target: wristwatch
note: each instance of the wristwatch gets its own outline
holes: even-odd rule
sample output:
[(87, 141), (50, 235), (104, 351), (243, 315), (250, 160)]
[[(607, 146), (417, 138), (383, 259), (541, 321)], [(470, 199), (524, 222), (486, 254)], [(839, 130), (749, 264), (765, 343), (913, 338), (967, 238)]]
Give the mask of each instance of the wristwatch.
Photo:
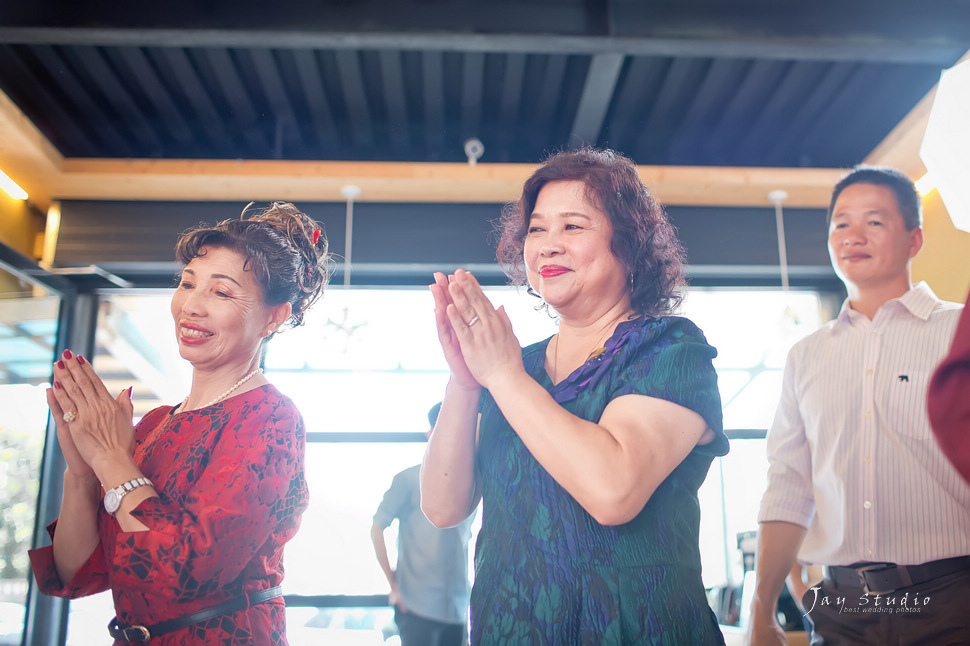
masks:
[(106, 491), (103, 502), (106, 512), (112, 515), (116, 513), (120, 506), (121, 501), (123, 497), (135, 489), (142, 486), (154, 486), (148, 478), (140, 477), (128, 481), (115, 488)]

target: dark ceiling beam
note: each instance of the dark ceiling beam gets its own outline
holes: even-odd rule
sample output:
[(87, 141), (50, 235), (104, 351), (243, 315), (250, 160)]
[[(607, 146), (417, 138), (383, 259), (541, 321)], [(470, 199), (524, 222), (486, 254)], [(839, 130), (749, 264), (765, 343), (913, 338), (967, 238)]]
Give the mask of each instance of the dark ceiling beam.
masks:
[(12, 46), (0, 45), (0, 65), (9, 70), (18, 87), (32, 87), (35, 99), (46, 112), (59, 124), (60, 138), (54, 144), (90, 155), (99, 148), (92, 138), (92, 133), (87, 132), (79, 120), (79, 115), (65, 105), (64, 97), (56, 93), (54, 88), (38, 81), (35, 70), (28, 68), (22, 56), (14, 54)]
[(439, 150), (443, 145), (445, 140), (444, 73), (443, 53), (436, 51), (426, 51), (421, 53), (421, 66), (423, 79), (422, 88), (423, 92), (425, 141), (430, 151)]
[(461, 107), (461, 138), (480, 137), (479, 130), (481, 126), (485, 60), (485, 53), (477, 52), (462, 56), (462, 70)]
[(259, 112), (246, 89), (246, 85), (242, 80), (228, 50), (219, 48), (206, 48), (202, 54), (211, 66), (215, 83), (226, 99), (231, 108), (226, 116), (226, 120), (235, 123), (236, 131), (241, 133), (248, 145), (257, 150), (270, 150), (272, 145), (259, 127)]
[[(498, 119), (496, 123), (497, 130), (494, 135), (499, 143), (499, 150), (508, 150), (512, 145), (518, 129), (522, 125), (519, 117), (521, 113), (527, 58), (524, 54), (509, 54), (504, 61), (504, 73), (502, 79)], [(506, 158), (499, 161), (510, 161)]]
[(336, 149), (339, 145), (332, 112), (325, 92), (320, 69), (315, 53), (311, 50), (295, 50), (294, 57), (298, 75), (304, 89), (307, 105), (319, 144), (326, 150)]
[(167, 132), (160, 133), (164, 141), (166, 135), (184, 150), (191, 150), (195, 145), (193, 133), (152, 65), (141, 48), (112, 48), (105, 53), (114, 60), (116, 66), (126, 68), (133, 83), (147, 98), (154, 111), (163, 118), (159, 121), (167, 127)]
[(249, 51), (259, 83), (263, 90), (268, 104), (271, 108), (275, 123), (274, 158), (283, 159), (302, 147), (302, 135), (297, 127), (299, 123), (293, 106), (288, 98), (289, 94), (283, 82), (279, 68), (272, 51), (261, 49), (254, 49)]
[(592, 57), (569, 137), (569, 144), (576, 146), (596, 144), (612, 101), (618, 80), (625, 58), (622, 54), (598, 54)]
[(161, 154), (163, 146), (152, 125), (145, 117), (145, 113), (136, 103), (126, 82), (120, 82), (119, 76), (113, 67), (109, 65), (103, 48), (77, 48), (76, 53), (79, 61), (92, 77), (96, 88), (119, 117), (119, 121), (124, 124), (131, 137), (137, 141), (140, 149), (152, 150), (155, 155)]
[(629, 56), (644, 56), (746, 58), (822, 61), (862, 61), (940, 65), (952, 65), (967, 49), (970, 39), (892, 39), (873, 37), (806, 37), (783, 39), (758, 38), (753, 36), (668, 38), (552, 35), (545, 34), (405, 33), (377, 33), (226, 30), (0, 27), (0, 43), (114, 46), (267, 48), (294, 49), (364, 50), (398, 49), (403, 51), (490, 52), (538, 54), (587, 54), (613, 53)]
[(351, 126), (350, 138), (354, 145), (369, 149), (374, 145), (373, 133), (371, 129), (371, 112), (367, 96), (362, 79), (363, 75), (358, 51), (338, 51), (336, 54), (337, 68), (346, 103), (347, 119)]
[(533, 118), (530, 123), (544, 124), (544, 128), (536, 127), (531, 136), (532, 147), (537, 150), (541, 150), (551, 142), (556, 140), (555, 133), (555, 119), (558, 98), (562, 95), (568, 61), (568, 55), (551, 55), (546, 57), (545, 66), (540, 87), (532, 102)]
[(66, 95), (69, 111), (77, 109), (88, 128), (92, 124), (96, 125), (97, 136), (115, 151), (123, 155), (131, 155), (133, 150), (127, 137), (118, 127), (118, 120), (106, 112), (100, 100), (92, 94), (90, 80), (79, 78), (71, 65), (55, 49), (42, 47), (31, 47), (32, 52), (40, 63), (45, 72), (57, 80)]
[(173, 83), (184, 89), (185, 105), (194, 112), (196, 128), (218, 150), (233, 150), (233, 145), (220, 112), (213, 102), (206, 84), (200, 78), (192, 61), (183, 49), (158, 49), (151, 53), (156, 54), (155, 60), (160, 69), (164, 67), (173, 79)]
[(404, 84), (404, 75), (400, 52), (389, 50), (382, 50), (379, 54), (384, 103), (389, 140), (393, 149), (398, 152), (402, 152), (406, 150), (409, 144), (409, 134), (410, 128)]

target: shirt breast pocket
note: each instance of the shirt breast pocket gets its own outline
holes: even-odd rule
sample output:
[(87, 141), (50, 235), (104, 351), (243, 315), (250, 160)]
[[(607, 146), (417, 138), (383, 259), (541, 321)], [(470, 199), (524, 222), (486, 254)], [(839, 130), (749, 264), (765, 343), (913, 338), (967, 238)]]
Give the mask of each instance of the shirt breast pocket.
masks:
[(924, 369), (924, 371), (901, 371), (890, 375), (890, 381), (886, 390), (884, 411), (886, 411), (885, 420), (890, 429), (901, 436), (920, 438), (930, 438), (926, 408), (926, 395), (932, 372)]

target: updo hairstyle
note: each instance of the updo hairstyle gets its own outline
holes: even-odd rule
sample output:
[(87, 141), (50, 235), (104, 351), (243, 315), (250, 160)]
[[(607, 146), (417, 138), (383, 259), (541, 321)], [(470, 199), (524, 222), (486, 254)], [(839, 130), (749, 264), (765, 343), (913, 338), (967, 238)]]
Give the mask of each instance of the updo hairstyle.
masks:
[[(626, 267), (631, 306), (637, 315), (656, 316), (672, 313), (679, 306), (683, 298), (685, 252), (661, 204), (650, 195), (631, 159), (611, 150), (588, 148), (559, 152), (548, 157), (525, 183), (519, 201), (506, 205), (498, 225), (499, 238), (497, 257), (512, 285), (528, 285), (524, 263), (524, 244), (539, 192), (548, 183), (556, 181), (581, 181), (585, 186), (588, 203), (603, 212), (612, 225), (611, 252)], [(529, 286), (529, 293), (538, 296)]]
[(252, 272), (261, 288), (264, 303), (272, 308), (290, 302), (292, 312), (286, 324), (295, 327), (302, 324), (305, 312), (322, 294), (328, 282), (331, 269), (327, 238), (320, 224), (303, 213), (290, 202), (273, 202), (271, 206), (247, 218), (246, 212), (251, 204), (244, 209), (239, 219), (227, 219), (212, 227), (202, 225), (184, 232), (180, 237), (175, 250), (176, 259), (183, 266), (188, 265), (192, 260), (205, 254), (205, 248), (224, 248), (245, 257), (244, 269)]

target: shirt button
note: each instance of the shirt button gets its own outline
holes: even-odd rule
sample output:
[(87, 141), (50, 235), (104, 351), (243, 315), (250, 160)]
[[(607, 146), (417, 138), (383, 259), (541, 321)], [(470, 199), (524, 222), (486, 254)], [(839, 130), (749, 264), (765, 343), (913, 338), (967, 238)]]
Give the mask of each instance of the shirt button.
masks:
[(868, 464), (871, 462), (871, 458), (870, 456), (866, 456), (864, 459), (864, 461), (867, 465)]
[(866, 411), (865, 416), (867, 418), (871, 418), (872, 414), (872, 411)]
[(873, 369), (869, 368), (871, 369), (867, 369), (866, 374), (867, 376), (871, 376), (873, 373)]
[(878, 333), (874, 331), (870, 333), (872, 337), (876, 337), (878, 334)]
[(865, 501), (863, 505), (865, 509), (870, 509), (872, 505), (873, 504), (869, 501)]
[(867, 556), (872, 556), (873, 552), (871, 549), (867, 549), (866, 552)]

